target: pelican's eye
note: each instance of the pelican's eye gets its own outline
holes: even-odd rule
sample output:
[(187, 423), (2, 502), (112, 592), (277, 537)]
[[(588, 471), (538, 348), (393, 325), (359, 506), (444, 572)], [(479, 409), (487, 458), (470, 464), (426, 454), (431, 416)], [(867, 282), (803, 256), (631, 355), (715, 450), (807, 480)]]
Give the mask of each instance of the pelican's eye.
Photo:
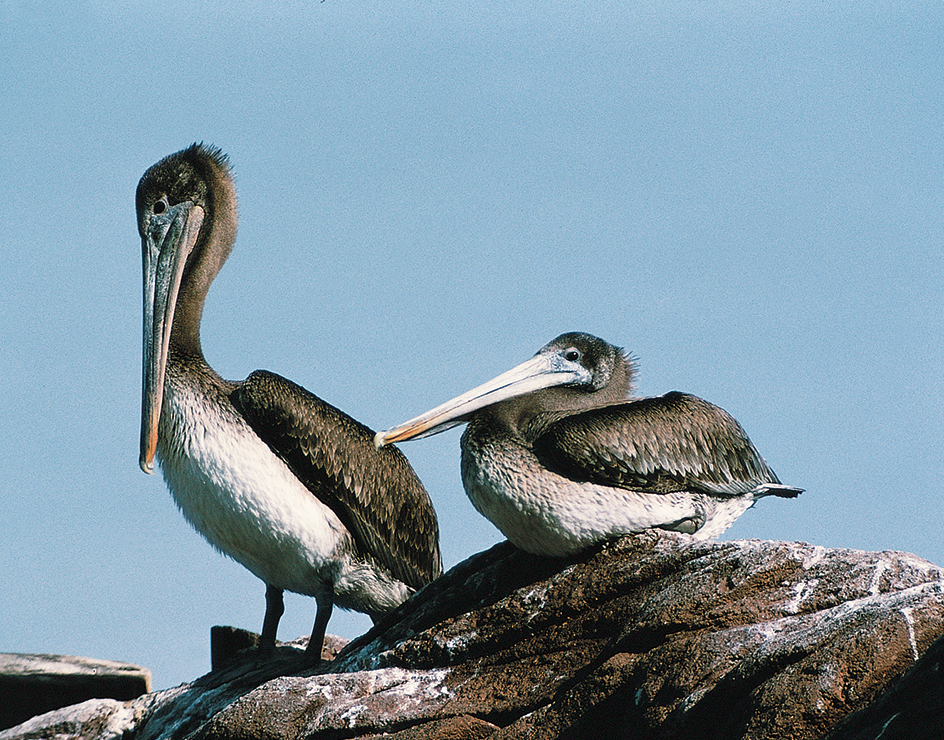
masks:
[(169, 205), (166, 196), (164, 196), (153, 205), (152, 211), (155, 215), (159, 215), (164, 213), (168, 209)]
[(565, 359), (571, 362), (579, 362), (582, 356), (579, 350), (575, 348), (570, 348), (565, 351), (564, 355)]

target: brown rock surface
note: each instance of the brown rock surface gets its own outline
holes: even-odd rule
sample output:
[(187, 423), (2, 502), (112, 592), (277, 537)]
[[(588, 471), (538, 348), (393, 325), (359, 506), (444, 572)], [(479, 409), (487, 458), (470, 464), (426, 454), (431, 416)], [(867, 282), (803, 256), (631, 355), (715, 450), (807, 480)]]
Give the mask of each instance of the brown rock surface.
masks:
[(937, 640), (921, 657), (919, 661), (898, 681), (894, 681), (878, 699), (867, 707), (848, 716), (830, 733), (827, 740), (873, 740), (880, 737), (884, 740), (939, 740), (944, 734), (944, 637)]
[[(396, 738), (706, 738), (823, 738), (854, 712), (871, 708), (907, 714), (907, 696), (893, 693), (896, 683), (944, 632), (944, 572), (912, 555), (828, 549), (801, 544), (752, 541), (701, 543), (675, 533), (624, 538), (570, 562), (530, 556), (504, 543), (459, 564), (317, 670), (303, 670), (297, 663), (298, 648), (282, 647), (275, 662), (259, 666), (247, 655), (190, 684), (123, 704), (124, 716), (107, 707), (109, 722), (135, 738), (324, 738), (392, 736)], [(67, 737), (106, 737), (87, 724)], [(916, 719), (939, 729), (943, 717), (922, 717), (918, 709)], [(41, 737), (23, 726), (19, 734), (0, 734), (0, 738)]]

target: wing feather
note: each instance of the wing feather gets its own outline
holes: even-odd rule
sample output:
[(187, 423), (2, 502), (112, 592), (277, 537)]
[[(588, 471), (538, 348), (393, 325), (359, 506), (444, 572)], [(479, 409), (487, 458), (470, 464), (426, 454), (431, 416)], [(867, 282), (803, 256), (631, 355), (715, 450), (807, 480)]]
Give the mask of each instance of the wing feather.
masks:
[(391, 446), (378, 450), (374, 447), (372, 430), (289, 380), (268, 371), (256, 371), (232, 393), (232, 401), (253, 429), (286, 464), (314, 495), (331, 508), (352, 534), (358, 552), (379, 561), (398, 579), (414, 588), (419, 588), (440, 575), (442, 571), (437, 517), (428, 494), (407, 460), (399, 450)]
[(738, 495), (752, 491), (765, 484), (780, 484), (778, 478), (761, 457), (738, 423), (722, 409), (694, 396), (673, 391), (665, 395), (595, 408), (560, 419), (550, 424), (534, 442), (534, 450), (545, 466), (572, 479), (656, 493), (697, 490), (720, 495)]

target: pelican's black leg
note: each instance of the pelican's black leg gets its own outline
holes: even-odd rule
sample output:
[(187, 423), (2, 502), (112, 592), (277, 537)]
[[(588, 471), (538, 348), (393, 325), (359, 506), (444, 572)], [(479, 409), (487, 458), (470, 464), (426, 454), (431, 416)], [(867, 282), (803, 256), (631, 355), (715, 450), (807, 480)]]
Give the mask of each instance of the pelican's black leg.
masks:
[(316, 598), (317, 608), (315, 621), (309, 642), (305, 652), (305, 658), (306, 662), (316, 662), (321, 660), (325, 632), (333, 610), (333, 600), (330, 594), (320, 598)]
[(266, 609), (263, 627), (258, 649), (264, 653), (270, 653), (274, 650), (278, 625), (281, 617), (284, 612), (283, 590), (267, 584), (266, 593)]

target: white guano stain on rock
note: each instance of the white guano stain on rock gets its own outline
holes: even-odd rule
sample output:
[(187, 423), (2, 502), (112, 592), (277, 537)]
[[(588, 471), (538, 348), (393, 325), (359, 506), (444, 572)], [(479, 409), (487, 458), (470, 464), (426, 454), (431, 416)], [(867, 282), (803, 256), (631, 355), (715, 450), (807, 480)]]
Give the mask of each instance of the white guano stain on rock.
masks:
[(311, 718), (310, 725), (321, 728), (332, 727), (354, 729), (359, 727), (365, 717), (375, 720), (385, 706), (390, 714), (405, 717), (423, 716), (433, 712), (446, 702), (453, 698), (453, 694), (443, 681), (450, 671), (443, 669), (420, 671), (397, 668), (387, 668), (374, 671), (364, 671), (355, 676), (351, 674), (333, 674), (309, 678), (309, 694), (319, 694), (330, 700)]
[(794, 615), (799, 613), (803, 602), (813, 595), (819, 582), (819, 578), (814, 578), (807, 581), (801, 581), (793, 585), (792, 589), (794, 593), (794, 597), (784, 605), (783, 610), (788, 614)]
[(887, 560), (879, 560), (875, 565), (875, 571), (869, 591), (871, 595), (875, 596), (880, 593), (881, 579), (882, 575), (888, 570), (889, 566)]
[(899, 610), (904, 617), (907, 626), (909, 641), (913, 656), (916, 662), (919, 658), (919, 653), (916, 641), (914, 627), (914, 622), (912, 616), (912, 607), (903, 607)]

